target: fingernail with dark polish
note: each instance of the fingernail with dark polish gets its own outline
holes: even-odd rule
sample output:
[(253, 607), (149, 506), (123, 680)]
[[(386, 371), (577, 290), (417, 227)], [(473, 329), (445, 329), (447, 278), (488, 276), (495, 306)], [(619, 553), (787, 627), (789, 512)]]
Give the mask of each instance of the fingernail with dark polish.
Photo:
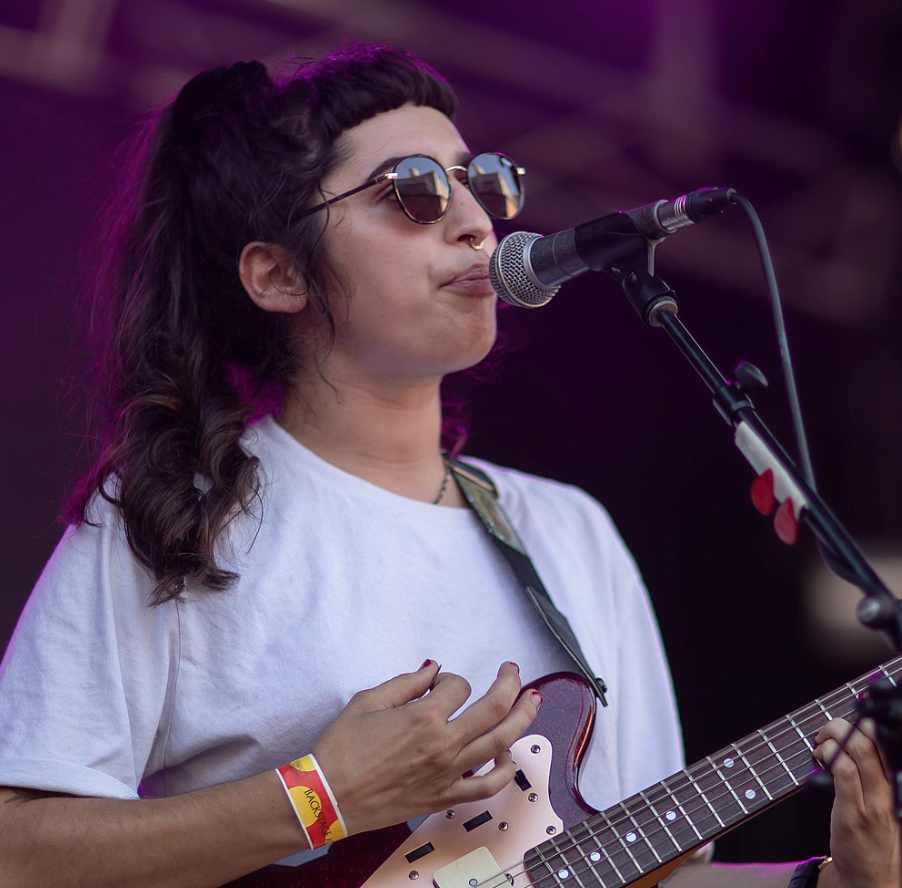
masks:
[(517, 671), (519, 675), (520, 669), (519, 664), (513, 661), (508, 661), (510, 665), (514, 667)]
[(431, 658), (427, 658), (422, 664), (418, 671), (422, 671), (434, 663), (434, 662)]
[(541, 694), (536, 690), (531, 690), (531, 698), (538, 709), (541, 704), (543, 699)]

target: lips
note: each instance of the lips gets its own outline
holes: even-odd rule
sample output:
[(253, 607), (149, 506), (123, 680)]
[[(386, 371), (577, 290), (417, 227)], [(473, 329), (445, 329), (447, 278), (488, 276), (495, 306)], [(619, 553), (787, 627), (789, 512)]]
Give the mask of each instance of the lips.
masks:
[(443, 286), (452, 289), (474, 295), (490, 295), (494, 292), (489, 277), (488, 265), (484, 263), (477, 263), (448, 280)]

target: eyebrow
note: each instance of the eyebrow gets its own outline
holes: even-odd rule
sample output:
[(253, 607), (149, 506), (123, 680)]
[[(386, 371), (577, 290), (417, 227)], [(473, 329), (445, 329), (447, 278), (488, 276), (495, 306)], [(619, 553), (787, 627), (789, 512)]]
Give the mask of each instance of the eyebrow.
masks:
[[(376, 167), (371, 171), (367, 178), (367, 181), (373, 180), (390, 171), (401, 161), (412, 156), (431, 156), (429, 155), (418, 155), (417, 152), (413, 152), (388, 158), (384, 160)], [(457, 157), (457, 161), (453, 166), (461, 165), (465, 166), (471, 158), (475, 156), (471, 153), (465, 152), (461, 152)]]

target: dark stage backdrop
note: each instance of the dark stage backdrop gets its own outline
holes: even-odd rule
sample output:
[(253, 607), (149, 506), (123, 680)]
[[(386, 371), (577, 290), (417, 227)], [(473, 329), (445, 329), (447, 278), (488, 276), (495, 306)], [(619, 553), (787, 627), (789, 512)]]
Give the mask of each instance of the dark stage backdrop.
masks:
[[(8, 0), (0, 10), (0, 200), (5, 318), (3, 349), (3, 570), (0, 576), (0, 649), (57, 538), (56, 507), (75, 470), (83, 404), (70, 386), (70, 361), (80, 333), (74, 294), (91, 269), (78, 259), (111, 181), (111, 156), (141, 111), (162, 100), (198, 69), (240, 58), (314, 54), (350, 35), (405, 43), (439, 66), (460, 90), (463, 130), (474, 147), (506, 150), (529, 168), (529, 203), (516, 228), (546, 232), (703, 185), (733, 184), (758, 205), (775, 252), (816, 470), (828, 502), (870, 553), (899, 561), (902, 524), (902, 302), (898, 283), (901, 197), (899, 161), (901, 18), (896, 4), (762, 0), (748, 7), (710, 0), (636, 0), (628, 4), (588, 0), (568, 4), (443, 2), (139, 0)], [(510, 345), (498, 366), (457, 382), (472, 398), (470, 453), (582, 486), (606, 504), (634, 553), (651, 591), (672, 664), (690, 761), (698, 758), (874, 665), (888, 653), (859, 630), (826, 636), (804, 601), (818, 559), (808, 535), (787, 550), (748, 503), (750, 475), (700, 382), (660, 331), (644, 328), (612, 281), (593, 274), (572, 283), (543, 311), (502, 313)], [(669, 239), (658, 251), (658, 271), (681, 295), (681, 316), (725, 371), (744, 358), (762, 367), (773, 385), (757, 404), (774, 431), (794, 450), (769, 309), (748, 226), (736, 211)], [(825, 851), (830, 798), (804, 794), (720, 842), (719, 859), (796, 859)]]

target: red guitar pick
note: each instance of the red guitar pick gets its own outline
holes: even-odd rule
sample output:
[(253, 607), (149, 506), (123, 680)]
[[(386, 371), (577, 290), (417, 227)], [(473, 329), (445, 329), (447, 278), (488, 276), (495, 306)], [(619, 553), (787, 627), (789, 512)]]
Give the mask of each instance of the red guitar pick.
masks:
[(791, 498), (787, 497), (780, 505), (774, 517), (774, 529), (779, 539), (787, 545), (792, 545), (797, 541), (798, 535), (798, 523), (795, 516), (794, 507)]
[(751, 489), (751, 497), (754, 507), (763, 515), (768, 516), (773, 513), (776, 503), (774, 492), (774, 478), (772, 469), (767, 469), (752, 482)]

